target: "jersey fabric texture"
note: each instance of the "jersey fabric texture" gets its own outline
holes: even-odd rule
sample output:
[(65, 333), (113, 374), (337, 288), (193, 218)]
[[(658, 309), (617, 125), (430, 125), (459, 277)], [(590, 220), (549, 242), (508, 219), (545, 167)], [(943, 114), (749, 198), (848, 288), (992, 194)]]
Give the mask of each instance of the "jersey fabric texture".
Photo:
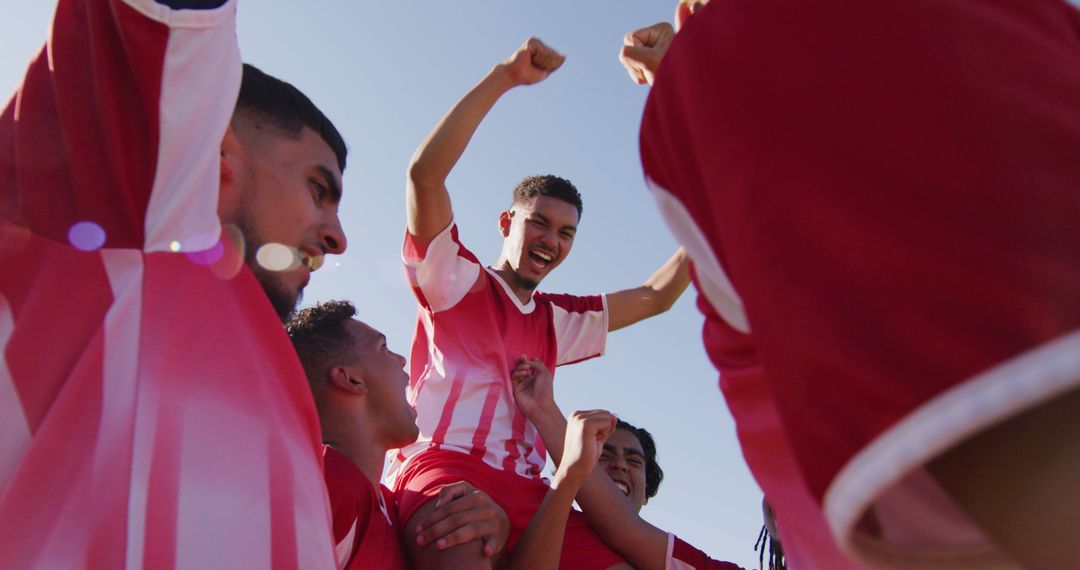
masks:
[[(779, 484), (797, 496), (802, 484), (845, 553), (875, 568), (1010, 566), (924, 471), (927, 463), (965, 438), (1080, 385), (1080, 192), (1080, 17), (1062, 0), (1022, 2), (953, 0), (800, 2), (768, 0), (749, 3), (713, 2), (690, 18), (672, 43), (647, 104), (641, 132), (642, 158), (649, 184), (665, 217), (695, 263), (695, 281), (708, 309), (705, 340), (740, 431), (744, 454), (778, 514), (785, 551), (796, 545), (787, 536), (818, 519), (784, 515), (791, 507), (771, 492)], [(756, 403), (777, 416), (770, 438), (753, 438)], [(768, 462), (771, 449), (790, 450), (798, 479), (779, 473), (787, 461)]]
[(420, 435), (416, 443), (392, 453), (387, 480), (394, 481), (408, 459), (429, 449), (454, 449), (502, 470), (538, 479), (547, 455), (535, 428), (516, 407), (509, 375), (520, 355), (541, 359), (549, 368), (602, 355), (609, 324), (604, 296), (581, 297), (537, 292), (523, 305), (499, 276), (485, 267), (458, 240), (457, 226), (452, 224), (427, 244), (420, 243), (407, 233), (403, 249), (406, 272), (420, 306), (410, 362), (409, 402), (415, 406)]
[(403, 570), (407, 568), (399, 537), (399, 523), (394, 495), (383, 485), (375, 486), (361, 470), (347, 457), (328, 446), (324, 446), (323, 457), (325, 478), (332, 512), (335, 550), (339, 568), (350, 570), (374, 569)]
[[(409, 520), (423, 504), (437, 496), (441, 488), (464, 479), (485, 492), (504, 509), (511, 524), (507, 547), (512, 550), (533, 517), (549, 488), (545, 480), (522, 477), (504, 470), (497, 469), (457, 451), (433, 450), (418, 455), (406, 465), (398, 480), (397, 494), (401, 520), (408, 524)], [(621, 557), (608, 548), (592, 528), (581, 511), (571, 510), (566, 526), (560, 559), (560, 568), (572, 568), (576, 570), (602, 570), (624, 561)]]
[(197, 2), (199, 9), (175, 9), (149, 0), (61, 0), (46, 48), (32, 61), (20, 86), (0, 117), (0, 279), (0, 568), (206, 568), (211, 567), (334, 568), (330, 518), (320, 465), (320, 430), (309, 388), (279, 319), (237, 250), (222, 234), (217, 208), (220, 144), (238, 94), (241, 72), (233, 2)]
[(743, 570), (742, 568), (729, 562), (718, 561), (711, 558), (706, 554), (672, 534), (668, 534), (668, 546), (665, 566), (665, 570)]

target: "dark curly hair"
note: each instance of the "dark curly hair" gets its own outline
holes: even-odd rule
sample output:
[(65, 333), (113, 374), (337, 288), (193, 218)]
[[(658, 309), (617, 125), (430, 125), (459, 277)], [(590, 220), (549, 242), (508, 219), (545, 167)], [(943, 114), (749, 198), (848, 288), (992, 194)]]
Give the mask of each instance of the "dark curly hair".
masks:
[(581, 196), (577, 189), (569, 180), (553, 175), (538, 175), (524, 178), (515, 188), (513, 194), (513, 204), (523, 203), (537, 196), (546, 196), (558, 199), (573, 205), (577, 209), (579, 220), (583, 211), (583, 206)]
[(356, 315), (356, 308), (348, 301), (336, 300), (321, 303), (298, 312), (286, 324), (286, 329), (309, 381), (315, 383), (324, 378), (331, 367), (341, 361), (351, 349), (353, 338), (344, 325)]
[(656, 494), (665, 474), (657, 462), (657, 453), (655, 441), (651, 433), (644, 429), (635, 426), (619, 418), (617, 422), (617, 429), (622, 429), (628, 431), (636, 437), (641, 445), (645, 458), (646, 498), (653, 498)]

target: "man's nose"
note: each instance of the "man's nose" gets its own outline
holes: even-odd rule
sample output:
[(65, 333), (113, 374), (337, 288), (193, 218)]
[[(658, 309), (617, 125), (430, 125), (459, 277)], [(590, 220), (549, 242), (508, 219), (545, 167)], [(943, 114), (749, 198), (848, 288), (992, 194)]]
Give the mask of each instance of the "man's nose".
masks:
[(330, 254), (342, 254), (346, 250), (347, 242), (340, 220), (337, 214), (332, 214), (326, 224), (321, 229), (319, 238), (325, 253)]

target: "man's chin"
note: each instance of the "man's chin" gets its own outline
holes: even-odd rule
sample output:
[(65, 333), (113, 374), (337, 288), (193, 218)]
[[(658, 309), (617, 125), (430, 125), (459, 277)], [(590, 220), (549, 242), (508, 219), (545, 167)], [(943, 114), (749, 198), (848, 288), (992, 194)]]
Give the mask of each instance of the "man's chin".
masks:
[(279, 274), (259, 268), (254, 272), (257, 279), (279, 318), (284, 324), (294, 314), (302, 299), (303, 292), (302, 288), (294, 293), (289, 286), (281, 282)]
[(521, 271), (515, 271), (514, 276), (517, 286), (529, 290), (534, 290), (539, 286), (542, 276), (537, 277), (524, 275)]

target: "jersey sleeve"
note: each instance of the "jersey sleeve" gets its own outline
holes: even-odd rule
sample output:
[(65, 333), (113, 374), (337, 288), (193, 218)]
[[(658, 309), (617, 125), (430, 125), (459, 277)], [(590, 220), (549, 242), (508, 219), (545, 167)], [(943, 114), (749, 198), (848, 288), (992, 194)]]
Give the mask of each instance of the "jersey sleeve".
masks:
[(732, 563), (714, 560), (704, 553), (680, 539), (673, 534), (668, 534), (668, 551), (665, 566), (665, 570), (742, 570), (742, 568)]
[(551, 303), (553, 318), (553, 325), (558, 348), (557, 365), (571, 364), (603, 355), (605, 347), (609, 321), (606, 296), (602, 295), (587, 296), (557, 295), (544, 294), (543, 298)]
[(445, 311), (455, 306), (473, 287), (480, 275), (481, 265), (476, 257), (460, 243), (456, 224), (452, 223), (425, 246), (407, 231), (403, 248), (403, 260), (409, 284), (421, 305), (432, 312)]
[(85, 249), (89, 246), (167, 251), (176, 242), (188, 252), (215, 244), (220, 234), (217, 207), (220, 144), (238, 94), (241, 66), (235, 31), (235, 1), (72, 0), (59, 3), (47, 44), (31, 63), (20, 86), (0, 116), (0, 214), (43, 237)]

